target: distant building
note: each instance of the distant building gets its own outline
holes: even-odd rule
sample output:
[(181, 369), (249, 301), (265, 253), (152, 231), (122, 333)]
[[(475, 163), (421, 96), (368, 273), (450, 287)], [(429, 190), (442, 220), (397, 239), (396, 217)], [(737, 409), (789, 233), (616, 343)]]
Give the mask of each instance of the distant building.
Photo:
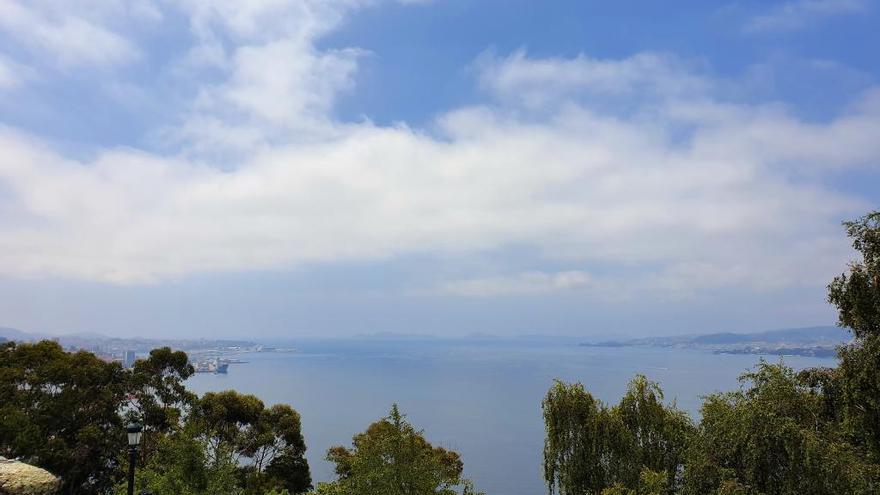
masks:
[(132, 368), (136, 360), (136, 354), (134, 350), (125, 350), (123, 356), (123, 361), (122, 363), (125, 368)]

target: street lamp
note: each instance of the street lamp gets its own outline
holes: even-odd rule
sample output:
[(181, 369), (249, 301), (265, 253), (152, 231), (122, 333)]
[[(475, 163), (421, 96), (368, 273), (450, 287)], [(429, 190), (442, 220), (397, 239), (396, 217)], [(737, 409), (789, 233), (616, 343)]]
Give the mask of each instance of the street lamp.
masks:
[(134, 495), (134, 483), (137, 449), (141, 441), (141, 439), (143, 428), (141, 424), (134, 422), (126, 426), (128, 440), (129, 452), (128, 494), (129, 495)]

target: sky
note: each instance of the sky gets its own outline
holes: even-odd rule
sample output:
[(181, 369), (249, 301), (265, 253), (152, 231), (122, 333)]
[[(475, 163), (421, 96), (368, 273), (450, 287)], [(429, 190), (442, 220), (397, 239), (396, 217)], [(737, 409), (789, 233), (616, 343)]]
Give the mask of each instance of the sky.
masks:
[(621, 2), (485, 0), (79, 0), (0, 0), (0, 326), (50, 333), (98, 332), (113, 336), (286, 338), (372, 334), (630, 336), (767, 329), (835, 323), (835, 314), (825, 301), (825, 285), (855, 257), (839, 223), (880, 207), (880, 1), (856, 0)]

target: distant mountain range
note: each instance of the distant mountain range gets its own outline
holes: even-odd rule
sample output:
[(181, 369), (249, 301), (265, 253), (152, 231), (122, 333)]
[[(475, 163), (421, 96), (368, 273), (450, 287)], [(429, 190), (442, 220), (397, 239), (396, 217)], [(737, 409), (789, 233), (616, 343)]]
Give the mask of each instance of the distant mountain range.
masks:
[(833, 326), (808, 327), (772, 330), (753, 333), (715, 333), (700, 335), (693, 335), (639, 338), (617, 341), (605, 341), (579, 344), (583, 346), (606, 347), (661, 347), (688, 348), (708, 350), (718, 353), (749, 354), (802, 355), (829, 357), (835, 355), (836, 347), (851, 340), (850, 334), (844, 329)]
[(30, 341), (37, 340), (48, 337), (45, 335), (31, 333), (12, 328), (4, 327), (0, 327), (0, 338), (3, 338), (7, 340), (24, 341)]
[(112, 340), (113, 338), (102, 334), (91, 332), (82, 332), (59, 335), (54, 335), (38, 332), (30, 332), (8, 327), (0, 327), (0, 338), (13, 341), (26, 342), (33, 342), (46, 339), (67, 341), (70, 340), (84, 340), (97, 341)]

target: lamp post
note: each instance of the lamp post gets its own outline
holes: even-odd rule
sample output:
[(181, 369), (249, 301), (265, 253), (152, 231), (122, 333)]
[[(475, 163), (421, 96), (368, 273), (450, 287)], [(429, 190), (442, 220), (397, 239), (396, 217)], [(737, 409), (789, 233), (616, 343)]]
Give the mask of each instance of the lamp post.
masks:
[(134, 489), (135, 467), (138, 447), (141, 441), (142, 431), (143, 429), (141, 424), (137, 423), (131, 423), (126, 426), (129, 450), (129, 462), (128, 485), (127, 495), (134, 495)]

